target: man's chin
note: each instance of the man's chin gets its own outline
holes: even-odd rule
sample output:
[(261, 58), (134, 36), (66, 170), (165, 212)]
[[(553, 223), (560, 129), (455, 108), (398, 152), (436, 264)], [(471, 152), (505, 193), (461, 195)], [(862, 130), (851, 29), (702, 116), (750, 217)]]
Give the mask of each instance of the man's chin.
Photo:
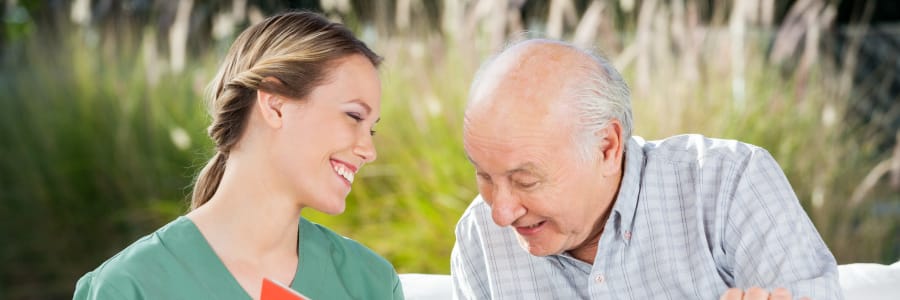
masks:
[(552, 255), (561, 253), (561, 251), (557, 250), (558, 247), (548, 247), (548, 245), (534, 241), (528, 241), (523, 237), (517, 235), (518, 240), (520, 247), (531, 255), (540, 257)]

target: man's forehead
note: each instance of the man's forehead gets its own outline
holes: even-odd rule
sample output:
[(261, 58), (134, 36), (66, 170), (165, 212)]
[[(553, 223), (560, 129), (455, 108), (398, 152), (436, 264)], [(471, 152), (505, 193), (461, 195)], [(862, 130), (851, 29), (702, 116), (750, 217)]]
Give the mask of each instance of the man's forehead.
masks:
[(506, 175), (521, 174), (536, 174), (540, 173), (539, 163), (533, 160), (534, 157), (529, 155), (523, 156), (519, 156), (512, 152), (506, 153), (508, 155), (492, 155), (481, 159), (485, 160), (480, 163), (467, 152), (466, 157), (476, 169), (483, 170), (490, 167), (500, 169), (495, 171), (499, 171)]
[(544, 105), (530, 105), (510, 106), (497, 103), (492, 103), (484, 106), (477, 107), (467, 111), (464, 117), (463, 136), (465, 144), (471, 144), (476, 147), (506, 151), (512, 151), (522, 147), (533, 147), (542, 146), (555, 137), (565, 133), (570, 126), (567, 122), (551, 113), (549, 108)]
[(470, 101), (467, 110), (485, 109), (494, 112), (521, 108), (530, 109), (537, 109), (542, 113), (547, 105), (571, 94), (578, 75), (592, 61), (586, 54), (568, 46), (553, 41), (530, 41), (511, 47), (494, 59), (479, 76), (470, 96)]

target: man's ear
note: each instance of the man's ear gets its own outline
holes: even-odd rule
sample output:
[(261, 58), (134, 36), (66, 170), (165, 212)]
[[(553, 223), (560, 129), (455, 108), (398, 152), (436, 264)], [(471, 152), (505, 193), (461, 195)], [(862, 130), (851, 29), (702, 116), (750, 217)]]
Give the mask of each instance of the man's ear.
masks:
[(261, 90), (257, 90), (256, 104), (265, 123), (274, 128), (280, 128), (283, 123), (283, 115), (282, 111), (284, 107), (285, 101), (283, 97)]
[(597, 146), (599, 161), (602, 167), (602, 171), (604, 175), (608, 176), (616, 174), (622, 170), (622, 161), (625, 141), (623, 140), (621, 123), (617, 119), (612, 119), (607, 126), (602, 129), (595, 132), (595, 136), (598, 138), (599, 142)]

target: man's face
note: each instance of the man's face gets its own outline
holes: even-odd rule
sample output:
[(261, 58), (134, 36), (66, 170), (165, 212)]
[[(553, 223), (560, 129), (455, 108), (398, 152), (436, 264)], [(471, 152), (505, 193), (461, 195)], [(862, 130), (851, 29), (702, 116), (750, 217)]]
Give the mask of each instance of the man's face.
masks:
[[(599, 145), (588, 160), (578, 156), (578, 144), (573, 140), (572, 109), (565, 106), (566, 101), (549, 101), (545, 104), (541, 101), (500, 101), (483, 105), (467, 111), (464, 135), (464, 147), (476, 170), (479, 193), (491, 208), (494, 222), (500, 226), (510, 226), (516, 233), (521, 246), (533, 255), (544, 256), (596, 246), (605, 213), (613, 200), (618, 187), (619, 177), (609, 176), (610, 163), (622, 162), (618, 159), (604, 159)], [(528, 92), (528, 89), (501, 89), (496, 93), (490, 93), (489, 97), (514, 97), (545, 96), (558, 97), (562, 96)]]

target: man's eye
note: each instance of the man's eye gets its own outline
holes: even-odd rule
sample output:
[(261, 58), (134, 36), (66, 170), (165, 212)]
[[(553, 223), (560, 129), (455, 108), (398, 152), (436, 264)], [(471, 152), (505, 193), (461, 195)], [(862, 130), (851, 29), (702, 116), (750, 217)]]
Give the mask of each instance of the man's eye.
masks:
[(490, 176), (484, 173), (476, 173), (478, 178), (484, 180), (486, 182), (491, 182), (491, 180)]
[(358, 122), (363, 120), (362, 116), (357, 113), (353, 112), (347, 112), (346, 115), (352, 118)]
[(516, 182), (516, 186), (517, 185), (522, 188), (531, 188), (536, 186), (539, 182), (538, 181), (534, 181), (532, 182)]
[(371, 136), (375, 136), (376, 132), (375, 130), (370, 130), (370, 134)]

